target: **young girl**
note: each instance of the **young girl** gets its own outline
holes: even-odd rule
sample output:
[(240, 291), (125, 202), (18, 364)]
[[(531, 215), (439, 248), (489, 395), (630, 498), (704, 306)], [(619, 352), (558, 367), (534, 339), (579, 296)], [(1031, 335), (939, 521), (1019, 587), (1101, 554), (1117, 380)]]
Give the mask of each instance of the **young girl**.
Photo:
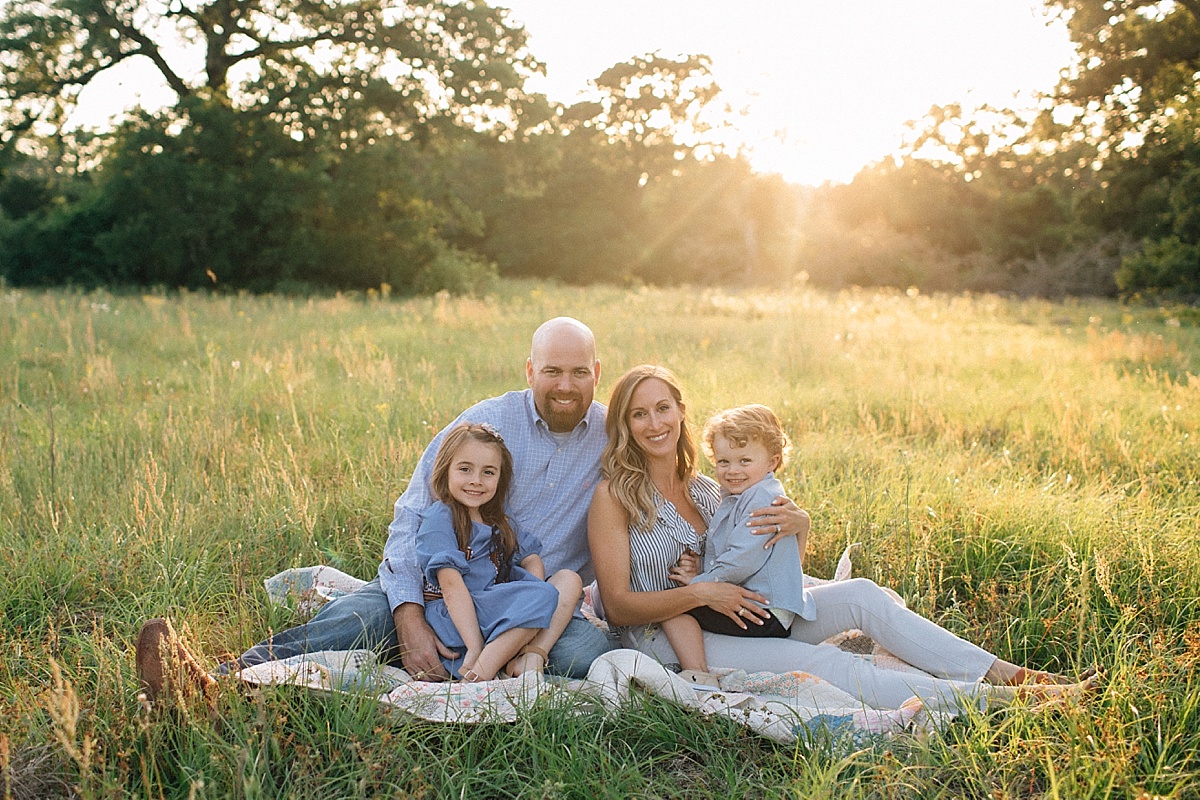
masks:
[(512, 457), (499, 433), (488, 424), (464, 423), (448, 433), (436, 456), (431, 478), (432, 493), (439, 500), (424, 513), (417, 537), (417, 552), (427, 583), (426, 618), (442, 643), (460, 654), (442, 661), (452, 676), (468, 681), (488, 681), (504, 670), (510, 677), (545, 668), (549, 651), (570, 620), (583, 590), (579, 576), (570, 570), (560, 570), (546, 582), (537, 537), (515, 530), (502, 508), (513, 477)]

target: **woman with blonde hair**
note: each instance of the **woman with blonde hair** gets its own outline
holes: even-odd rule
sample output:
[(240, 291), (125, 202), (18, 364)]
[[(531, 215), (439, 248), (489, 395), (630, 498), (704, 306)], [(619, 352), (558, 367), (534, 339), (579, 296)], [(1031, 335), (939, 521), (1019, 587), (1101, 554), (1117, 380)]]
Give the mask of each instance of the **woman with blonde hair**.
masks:
[[(767, 619), (769, 598), (734, 584), (713, 581), (677, 585), (680, 560), (702, 551), (702, 537), (722, 495), (717, 484), (697, 471), (697, 453), (679, 380), (663, 366), (642, 365), (629, 370), (614, 386), (607, 413), (608, 444), (602, 458), (602, 481), (596, 486), (589, 515), (589, 542), (603, 608), (609, 623), (619, 628), (624, 646), (636, 648), (664, 662), (678, 662), (659, 624), (701, 606), (723, 614), (741, 628)], [(1047, 672), (1027, 670), (993, 655), (898, 604), (872, 580), (856, 579), (812, 587), (816, 619), (796, 618), (786, 638), (738, 638), (705, 631), (704, 647), (711, 666), (773, 672), (803, 671), (818, 676), (876, 708), (897, 708), (913, 697), (949, 703), (984, 702), (992, 686), (1015, 686), (1006, 694), (1050, 698), (1077, 694), (1091, 687)], [(860, 629), (885, 648), (927, 675), (880, 669), (868, 661), (821, 642), (848, 629)], [(802, 555), (808, 530), (797, 532)]]

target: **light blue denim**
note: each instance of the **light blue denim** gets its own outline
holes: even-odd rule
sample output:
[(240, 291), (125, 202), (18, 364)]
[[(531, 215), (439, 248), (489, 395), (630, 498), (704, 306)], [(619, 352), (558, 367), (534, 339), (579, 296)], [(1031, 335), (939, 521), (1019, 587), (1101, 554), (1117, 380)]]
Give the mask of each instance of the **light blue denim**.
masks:
[[(248, 650), (235, 661), (220, 665), (218, 673), (227, 674), (236, 669), (322, 650), (368, 649), (378, 652), (388, 661), (398, 657), (395, 624), (388, 599), (377, 578), (358, 590), (328, 603), (307, 623), (276, 633)], [(551, 650), (547, 672), (573, 678), (584, 678), (594, 658), (618, 646), (604, 632), (585, 619), (576, 616)]]

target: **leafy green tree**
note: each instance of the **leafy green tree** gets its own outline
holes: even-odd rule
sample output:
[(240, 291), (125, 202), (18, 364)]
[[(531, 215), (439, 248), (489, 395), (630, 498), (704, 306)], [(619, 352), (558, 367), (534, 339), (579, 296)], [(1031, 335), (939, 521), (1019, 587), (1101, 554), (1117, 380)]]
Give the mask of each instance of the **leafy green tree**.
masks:
[[(504, 12), (481, 2), (416, 2), (395, 6), (376, 0), (279, 0), (13, 0), (0, 13), (0, 116), (5, 124), (0, 140), (0, 195), (20, 191), (19, 178), (3, 168), (34, 151), (36, 137), (56, 137), (80, 91), (104, 72), (135, 57), (153, 65), (179, 98), (173, 109), (137, 115), (120, 127), (89, 177), (96, 190), (86, 204), (43, 203), (1, 230), (0, 272), (15, 282), (120, 282), (264, 289), (292, 286), (368, 287), (388, 283), (399, 289), (466, 288), (494, 274), (494, 268), (442, 238), (470, 228), (470, 208), (438, 193), (428, 178), (441, 155), (434, 143), (465, 128), (493, 138), (520, 127), (537, 106), (522, 90), (524, 79), (539, 67), (526, 50), (524, 30), (508, 24)], [(52, 243), (66, 228), (77, 232), (69, 260)], [(189, 52), (203, 56), (203, 70), (193, 75), (185, 69)], [(14, 200), (4, 206), (14, 218)]]
[(673, 169), (673, 162), (705, 154), (717, 149), (710, 137), (718, 123), (710, 117), (722, 111), (719, 100), (720, 89), (711, 71), (711, 60), (702, 54), (670, 58), (656, 53), (632, 58), (608, 68), (591, 83), (592, 97), (561, 110), (561, 127), (566, 134), (613, 146), (626, 155), (630, 168), (636, 170), (639, 177), (659, 178)]
[(70, 203), (48, 213), (32, 213), (15, 221), (4, 235), (3, 272), (15, 283), (123, 284), (229, 288), (309, 290), (324, 286), (363, 289), (389, 284), (399, 290), (474, 290), (494, 276), (494, 268), (444, 242), (438, 233), (449, 212), (424, 197), (412, 179), (425, 156), (421, 149), (391, 138), (354, 153), (313, 154), (307, 143), (288, 136), (266, 115), (233, 111), (225, 105), (191, 98), (182, 105), (183, 114), (143, 115), (121, 126), (110, 157), (94, 172), (95, 186), (84, 202)]
[(1196, 75), (1200, 70), (1200, 2), (1192, 0), (1048, 0), (1047, 5), (1061, 14), (1079, 51), (1077, 65), (1065, 79), (1059, 95), (1082, 106), (1105, 111), (1111, 136), (1138, 129), (1178, 97), (1190, 95), (1195, 89)]
[[(39, 122), (60, 125), (83, 88), (109, 69), (135, 58), (150, 63), (181, 101), (196, 95), (240, 108), (267, 107), (292, 134), (314, 136), (324, 127), (350, 139), (371, 134), (361, 124), (369, 120), (381, 132), (411, 129), (416, 123), (446, 116), (471, 120), (472, 124), (505, 124), (526, 77), (539, 67), (526, 50), (524, 29), (509, 24), (503, 11), (483, 2), (428, 0), (397, 5), (375, 0), (10, 0), (0, 15), (0, 63), (5, 68), (0, 88), (0, 107), (8, 126), (8, 139), (31, 129)], [(204, 67), (196, 76), (187, 69), (188, 59), (198, 50)]]
[(145, 116), (123, 127), (112, 157), (100, 172), (100, 180), (112, 225), (96, 239), (105, 257), (109, 282), (189, 287), (220, 286), (266, 289), (305, 271), (314, 255), (313, 226), (304, 224), (307, 211), (313, 207), (323, 164), (309, 156), (305, 148), (256, 114), (236, 114), (223, 105), (192, 98), (184, 102), (185, 115)]
[(575, 282), (593, 281), (667, 283), (754, 279), (795, 269), (791, 250), (775, 243), (777, 237), (793, 235), (794, 200), (778, 181), (753, 175), (745, 161), (721, 152), (718, 128), (729, 120), (707, 56), (668, 57), (650, 53), (612, 66), (591, 83), (591, 97), (559, 110), (546, 126), (517, 144), (519, 167), (510, 172), (510, 190), (488, 215), (483, 248), (507, 274), (549, 276)]
[[(1128, 258), (1116, 278), (1125, 294), (1167, 294), (1190, 298), (1200, 297), (1200, 231), (1195, 228), (1195, 209), (1200, 206), (1200, 145), (1194, 136), (1200, 117), (1200, 1), (1182, 0), (1167, 3), (1136, 0), (1057, 0), (1048, 4), (1060, 10), (1080, 51), (1079, 67), (1062, 82), (1061, 96), (1082, 106), (1103, 123), (1098, 138), (1103, 164), (1100, 187), (1087, 195), (1080, 217), (1097, 228), (1126, 230), (1145, 243), (1141, 252)], [(1085, 116), (1080, 124), (1093, 124), (1096, 120)]]
[(1116, 290), (1111, 276), (1116, 267), (1107, 248), (1093, 248), (1101, 231), (1079, 223), (1075, 199), (1095, 184), (1096, 146), (1067, 125), (1055, 122), (1051, 108), (1024, 114), (998, 109), (980, 109), (968, 114), (958, 105), (934, 107), (924, 119), (915, 122), (906, 153), (862, 170), (849, 185), (824, 188), (810, 204), (801, 264), (815, 283), (836, 286), (852, 284), (916, 285), (924, 289), (1110, 294)]

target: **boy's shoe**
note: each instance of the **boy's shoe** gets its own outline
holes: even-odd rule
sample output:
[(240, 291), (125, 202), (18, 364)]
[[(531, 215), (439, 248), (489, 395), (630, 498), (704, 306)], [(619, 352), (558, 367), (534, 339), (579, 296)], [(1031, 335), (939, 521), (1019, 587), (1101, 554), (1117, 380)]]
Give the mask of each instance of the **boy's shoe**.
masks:
[(719, 689), (719, 679), (714, 675), (707, 672), (696, 670), (683, 670), (679, 673), (679, 677), (690, 683), (699, 687), (710, 688), (714, 690)]

